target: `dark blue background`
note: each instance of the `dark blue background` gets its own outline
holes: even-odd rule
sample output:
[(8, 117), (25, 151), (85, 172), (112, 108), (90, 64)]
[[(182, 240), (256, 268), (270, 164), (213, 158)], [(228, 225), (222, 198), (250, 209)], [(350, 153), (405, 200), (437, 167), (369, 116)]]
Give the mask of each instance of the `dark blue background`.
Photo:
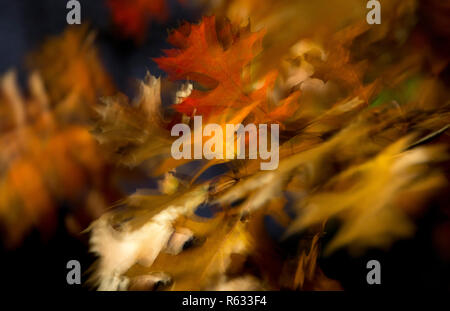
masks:
[[(168, 1), (170, 18), (165, 25), (154, 23), (150, 24), (147, 37), (143, 44), (136, 45), (131, 39), (125, 39), (119, 35), (111, 22), (109, 9), (105, 4), (107, 0), (79, 0), (82, 8), (82, 23), (88, 23), (98, 32), (97, 45), (100, 50), (102, 60), (120, 90), (129, 95), (133, 88), (133, 80), (143, 78), (149, 69), (154, 76), (162, 74), (151, 58), (161, 56), (161, 49), (170, 46), (166, 43), (167, 29), (177, 27), (181, 21), (196, 21), (201, 15), (201, 8), (188, 5), (181, 5), (175, 0)], [(23, 65), (26, 54), (38, 48), (47, 37), (61, 34), (67, 26), (66, 17), (68, 12), (66, 8), (67, 0), (0, 0), (0, 75), (13, 68), (18, 69), (20, 78), (23, 81), (27, 74), (26, 69)]]

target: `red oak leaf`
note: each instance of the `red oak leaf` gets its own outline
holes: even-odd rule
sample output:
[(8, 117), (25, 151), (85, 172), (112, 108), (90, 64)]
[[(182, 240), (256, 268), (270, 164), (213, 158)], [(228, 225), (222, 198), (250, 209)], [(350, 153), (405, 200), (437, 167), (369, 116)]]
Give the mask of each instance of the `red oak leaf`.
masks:
[(179, 111), (190, 115), (194, 113), (205, 115), (216, 114), (221, 112), (228, 107), (243, 107), (255, 101), (252, 96), (248, 79), (243, 77), (244, 69), (260, 51), (264, 31), (252, 32), (248, 28), (242, 29), (234, 28), (227, 20), (221, 27), (217, 27), (215, 17), (204, 17), (201, 23), (197, 25), (186, 24), (171, 33), (168, 40), (177, 49), (165, 50), (166, 56), (155, 59), (160, 68), (167, 72), (171, 80), (190, 80), (199, 85), (186, 99), (175, 107)]

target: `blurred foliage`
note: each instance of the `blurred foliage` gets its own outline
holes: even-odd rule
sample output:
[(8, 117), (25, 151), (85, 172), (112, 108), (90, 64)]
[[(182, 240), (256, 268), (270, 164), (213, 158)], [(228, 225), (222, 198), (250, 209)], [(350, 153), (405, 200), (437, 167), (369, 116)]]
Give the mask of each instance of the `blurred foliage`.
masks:
[[(415, 230), (415, 221), (432, 201), (445, 210), (448, 187), (448, 127), (450, 119), (448, 88), (441, 77), (448, 64), (448, 57), (434, 51), (429, 34), (417, 26), (417, 1), (391, 1), (382, 4), (382, 25), (370, 26), (365, 23), (366, 5), (360, 1), (223, 1), (210, 6), (214, 15), (204, 18), (197, 24), (185, 23), (170, 32), (168, 41), (174, 48), (155, 61), (171, 80), (191, 83), (180, 90), (171, 106), (148, 110), (144, 119), (166, 120), (147, 124), (132, 114), (121, 114), (125, 119), (112, 131), (102, 131), (102, 138), (128, 147), (107, 150), (123, 161), (133, 155), (134, 164), (147, 163), (158, 157), (154, 150), (167, 152), (172, 142), (169, 136), (170, 126), (180, 121), (192, 127), (192, 116), (199, 115), (224, 127), (226, 123), (280, 124), (280, 166), (274, 171), (258, 171), (259, 160), (219, 160), (203, 161), (198, 170), (183, 174), (188, 161), (158, 160), (149, 167), (153, 175), (164, 175), (172, 180), (171, 194), (167, 194), (162, 186), (149, 194), (138, 192), (92, 225), (92, 250), (100, 256), (93, 280), (103, 290), (129, 289), (148, 290), (163, 287), (173, 290), (229, 289), (341, 289), (340, 285), (324, 275), (317, 262), (319, 256), (330, 254), (344, 247), (356, 255), (370, 248), (389, 248), (394, 241), (412, 236)], [(278, 241), (268, 234), (267, 216), (283, 226), (284, 237), (299, 235), (296, 256), (286, 256)], [(230, 171), (207, 181), (196, 181), (207, 169), (225, 162)], [(331, 219), (338, 219), (341, 225), (325, 246), (321, 241), (328, 235), (325, 224)], [(154, 130), (138, 130), (139, 136), (133, 135), (133, 144), (129, 144), (128, 132), (156, 126), (164, 140), (154, 138)], [(159, 99), (159, 92), (150, 92), (157, 97), (151, 99), (143, 88), (141, 98), (152, 107)], [(199, 217), (194, 211), (204, 206), (213, 211), (213, 218)], [(209, 189), (206, 197), (195, 183)], [(121, 100), (112, 98), (108, 110)]]
[[(382, 25), (367, 25), (365, 1), (247, 0), (211, 1), (183, 1), (181, 5), (204, 7), (206, 12), (198, 23), (184, 22), (169, 31), (168, 42), (172, 47), (153, 60), (168, 76), (157, 79), (149, 73), (140, 86), (135, 100), (116, 92), (95, 48), (94, 34), (85, 27), (73, 28), (47, 42), (29, 57), (30, 75), (29, 94), (23, 96), (12, 71), (2, 77), (0, 95), (0, 218), (8, 245), (17, 246), (33, 225), (51, 232), (59, 204), (67, 201), (85, 216), (68, 218), (66, 223), (76, 235), (89, 223), (91, 251), (99, 256), (90, 280), (99, 290), (342, 290), (342, 285), (327, 276), (318, 260), (346, 248), (354, 257), (371, 249), (389, 250), (396, 241), (413, 237), (430, 206), (448, 216), (449, 166), (448, 156), (450, 113), (448, 79), (449, 57), (442, 39), (448, 37), (447, 5), (435, 0), (394, 0), (382, 3)], [(201, 115), (206, 123), (227, 124), (278, 124), (280, 128), (280, 164), (275, 171), (259, 171), (261, 160), (174, 160), (169, 152), (174, 139), (170, 134), (172, 126), (181, 122), (193, 129), (193, 117)], [(142, 43), (153, 20), (164, 24), (170, 14), (170, 1), (106, 0), (118, 32)], [(130, 175), (145, 173), (148, 181), (158, 181), (152, 189), (141, 189), (106, 209), (120, 193), (113, 187), (114, 175), (125, 182), (127, 177), (119, 173), (124, 165)], [(447, 217), (436, 230), (435, 250), (445, 258), (450, 252), (445, 237), (450, 222)], [(330, 231), (330, 223), (339, 223), (335, 229)]]

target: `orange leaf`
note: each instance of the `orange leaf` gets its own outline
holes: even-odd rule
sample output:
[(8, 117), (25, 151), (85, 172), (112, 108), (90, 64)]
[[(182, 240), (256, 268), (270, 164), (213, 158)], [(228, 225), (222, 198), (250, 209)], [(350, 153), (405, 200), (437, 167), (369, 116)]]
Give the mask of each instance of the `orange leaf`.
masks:
[(160, 68), (167, 72), (172, 80), (189, 80), (197, 82), (204, 90), (195, 90), (181, 103), (174, 107), (179, 111), (190, 115), (195, 113), (205, 115), (213, 113), (218, 113), (231, 106), (241, 107), (250, 103), (252, 99), (247, 92), (248, 85), (243, 77), (243, 70), (261, 50), (261, 43), (264, 31), (253, 33), (246, 29), (234, 31), (227, 21), (220, 31), (216, 31), (216, 25), (215, 16), (203, 18), (202, 22), (198, 25), (185, 25), (179, 29), (172, 32), (168, 40), (177, 48), (165, 51), (166, 56), (155, 59)]

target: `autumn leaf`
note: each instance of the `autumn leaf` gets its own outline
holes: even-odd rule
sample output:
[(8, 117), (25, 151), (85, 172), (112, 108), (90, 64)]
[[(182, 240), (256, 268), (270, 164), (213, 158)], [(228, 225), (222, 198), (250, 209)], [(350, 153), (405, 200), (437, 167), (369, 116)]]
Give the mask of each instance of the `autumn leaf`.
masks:
[[(420, 178), (420, 183), (427, 184), (427, 179), (435, 177), (428, 172), (425, 173), (425, 167), (432, 162), (445, 159), (445, 155), (440, 147), (424, 147), (402, 152), (406, 148), (409, 138), (400, 140), (388, 147), (375, 158), (356, 167), (351, 167), (328, 182), (337, 185), (346, 185), (343, 191), (336, 191), (313, 194), (303, 203), (305, 207), (296, 221), (292, 224), (289, 232), (293, 232), (324, 221), (335, 216), (345, 219), (343, 226), (327, 247), (329, 253), (347, 244), (354, 249), (370, 246), (387, 246), (396, 238), (403, 238), (413, 234), (413, 227), (411, 222), (404, 213), (395, 206), (395, 196), (400, 195), (410, 187)], [(370, 194), (377, 192), (376, 197)], [(421, 176), (424, 172), (427, 176)]]
[[(180, 216), (192, 214), (198, 206), (206, 200), (206, 192), (203, 186), (173, 195), (159, 196), (143, 196), (138, 193), (124, 203), (129, 205), (130, 210), (123, 210), (119, 208), (104, 215), (91, 225), (91, 251), (99, 255), (98, 268), (93, 277), (93, 282), (103, 290), (116, 290), (119, 285), (119, 277), (124, 273), (134, 264), (139, 262), (145, 266), (151, 266), (161, 250), (165, 247), (174, 230), (173, 224)], [(130, 242), (135, 246), (130, 248)]]
[(106, 2), (111, 11), (112, 19), (118, 28), (118, 29), (124, 36), (133, 38), (138, 42), (142, 41), (145, 37), (150, 21), (155, 20), (159, 22), (165, 22), (168, 17), (168, 13), (166, 0), (107, 0)]
[[(4, 243), (8, 247), (16, 247), (33, 228), (38, 228), (44, 238), (48, 238), (56, 228), (57, 203), (61, 200), (86, 207), (88, 204), (85, 190), (86, 184), (91, 186), (90, 194), (99, 193), (102, 186), (101, 176), (105, 169), (104, 159), (98, 152), (96, 142), (87, 129), (79, 125), (67, 125), (56, 118), (48, 95), (41, 77), (38, 73), (33, 73), (29, 80), (29, 96), (24, 95), (18, 86), (15, 73), (11, 71), (1, 78), (0, 97), (1, 110), (6, 111), (9, 119), (14, 121), (0, 136), (0, 145), (3, 151), (0, 160), (0, 221), (5, 229)], [(106, 200), (100, 194), (96, 209), (101, 213)]]
[(140, 95), (130, 104), (128, 98), (120, 94), (114, 97), (105, 97), (102, 104), (97, 106), (98, 118), (97, 124), (93, 132), (94, 135), (100, 144), (115, 158), (121, 163), (128, 166), (135, 166), (150, 158), (158, 156), (165, 156), (170, 153), (170, 148), (172, 140), (166, 127), (167, 123), (164, 119), (160, 95), (161, 81), (148, 74), (146, 80), (139, 84)]
[(191, 115), (194, 113), (203, 115), (218, 114), (228, 107), (241, 107), (252, 103), (251, 90), (249, 90), (248, 82), (243, 79), (244, 69), (260, 51), (262, 38), (264, 34), (263, 30), (252, 34), (249, 29), (234, 30), (230, 24), (226, 22), (222, 29), (217, 32), (215, 16), (210, 17), (204, 17), (199, 25), (187, 25), (171, 33), (169, 41), (177, 48), (165, 51), (166, 56), (154, 59), (160, 68), (167, 72), (172, 80), (190, 80), (199, 84), (204, 90), (194, 89), (191, 94), (175, 107), (178, 111)]
[(88, 26), (69, 28), (60, 35), (48, 39), (34, 52), (28, 57), (28, 66), (32, 69), (39, 72), (42, 78), (55, 113), (66, 119), (74, 120), (78, 115), (79, 121), (85, 121), (91, 117), (93, 111), (92, 107), (96, 104), (99, 97), (111, 95), (115, 92), (111, 79), (102, 65), (98, 51), (94, 45), (95, 33), (89, 30)]
[(126, 275), (132, 280), (135, 276), (143, 275), (158, 271), (162, 271), (171, 277), (173, 284), (170, 288), (172, 290), (198, 290), (210, 288), (214, 284), (219, 281), (221, 278), (233, 264), (233, 260), (232, 255), (244, 255), (251, 251), (251, 238), (245, 228), (245, 224), (235, 217), (223, 217), (226, 215), (220, 215), (212, 220), (203, 220), (199, 219), (195, 220), (178, 220), (177, 225), (191, 230), (196, 238), (205, 240), (203, 244), (183, 251), (178, 255), (174, 256), (166, 253), (161, 253), (150, 268), (145, 268), (141, 266), (137, 265), (131, 268)]

